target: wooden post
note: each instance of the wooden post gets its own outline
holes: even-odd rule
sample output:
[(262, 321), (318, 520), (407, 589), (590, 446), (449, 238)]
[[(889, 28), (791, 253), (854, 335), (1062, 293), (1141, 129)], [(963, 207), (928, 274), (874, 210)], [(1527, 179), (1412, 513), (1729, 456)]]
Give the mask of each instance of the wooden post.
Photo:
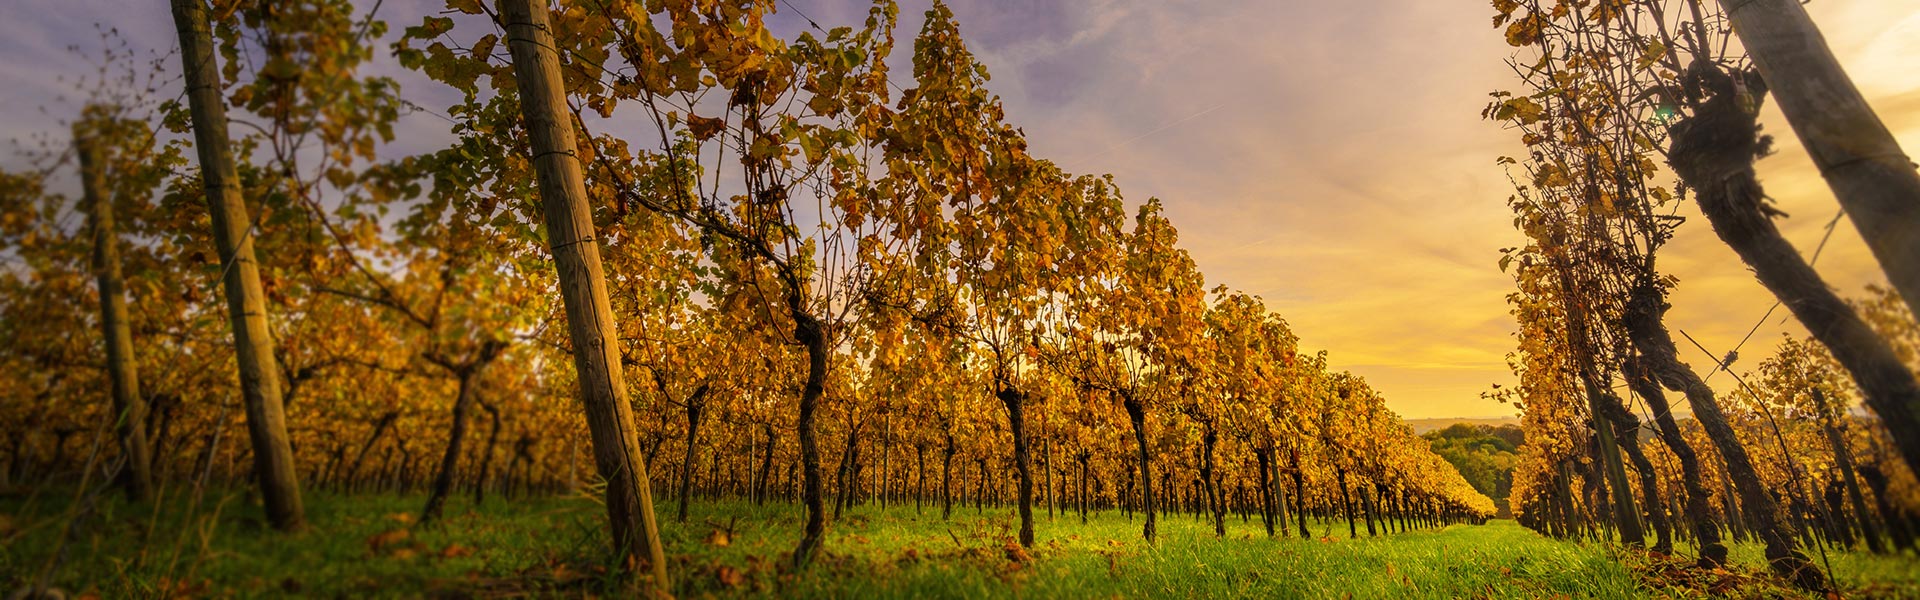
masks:
[(88, 207), (94, 245), (91, 262), (97, 278), (108, 371), (110, 376), (112, 414), (127, 464), (123, 484), (129, 501), (142, 502), (149, 498), (152, 484), (149, 449), (145, 431), (147, 407), (141, 393), (133, 351), (111, 194), (106, 187), (104, 153), (87, 121), (74, 124), (75, 147), (79, 158), (85, 203)]
[[(1735, 31), (1762, 74), (1786, 118), (1895, 287), (1915, 313), (1920, 315), (1920, 173), (1843, 69), (1799, 0), (1722, 0)], [(1920, 465), (1920, 432), (1909, 432), (1898, 444), (1909, 465)], [(1908, 405), (1908, 412), (1920, 411), (1920, 407)]]
[(274, 343), (267, 323), (265, 301), (252, 242), (251, 220), (240, 194), (238, 175), (231, 152), (224, 96), (205, 3), (200, 0), (172, 0), (171, 6), (180, 42), (184, 77), (215, 245), (223, 267), (223, 284), (235, 343), (243, 401), (255, 470), (269, 521), (277, 530), (294, 531), (304, 528), (304, 511), (286, 428), (281, 389), (275, 367)]
[(506, 31), (544, 212), (544, 219), (563, 297), (576, 368), (598, 470), (607, 483), (606, 502), (616, 550), (622, 555), (644, 547), (657, 587), (664, 592), (670, 587), (649, 484), (621, 366), (618, 338), (584, 185), (583, 176), (545, 0), (501, 0), (499, 6)]
[(1612, 522), (1619, 528), (1622, 542), (1629, 546), (1645, 548), (1644, 535), (1634, 497), (1626, 474), (1617, 440), (1614, 435), (1611, 421), (1607, 417), (1602, 403), (1608, 401), (1601, 387), (1583, 373), (1592, 422), (1597, 442), (1605, 484), (1610, 495), (1609, 506), (1612, 510)]

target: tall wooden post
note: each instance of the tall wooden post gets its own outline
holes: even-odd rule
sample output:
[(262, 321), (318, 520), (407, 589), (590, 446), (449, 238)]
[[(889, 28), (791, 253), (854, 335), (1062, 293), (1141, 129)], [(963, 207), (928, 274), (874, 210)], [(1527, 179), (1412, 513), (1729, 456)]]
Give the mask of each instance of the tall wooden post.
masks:
[[(1736, 31), (1790, 124), (1895, 287), (1915, 313), (1920, 315), (1920, 172), (1847, 75), (1799, 0), (1721, 0)], [(1920, 467), (1920, 442), (1902, 438), (1900, 447), (1910, 466)]]
[(107, 189), (103, 151), (88, 121), (74, 124), (75, 147), (79, 158), (83, 191), (93, 238), (92, 267), (96, 273), (111, 390), (112, 415), (126, 461), (123, 482), (128, 499), (135, 502), (144, 502), (151, 493), (150, 454), (144, 426), (147, 408), (141, 393), (133, 351), (111, 193)]
[[(1839, 63), (1799, 0), (1721, 0), (1738, 36), (1761, 73), (1786, 118), (1896, 290), (1915, 314), (1920, 314), (1920, 173)], [(1883, 419), (1908, 467), (1920, 468), (1920, 395), (1890, 398), (1882, 394), (1868, 394), (1868, 404)]]
[(244, 407), (257, 476), (269, 521), (277, 529), (292, 531), (304, 528), (304, 512), (292, 454), (286, 431), (281, 387), (276, 373), (274, 347), (266, 319), (265, 301), (252, 242), (251, 221), (240, 193), (240, 186), (228, 135), (228, 123), (206, 6), (201, 0), (172, 0), (172, 10), (180, 41), (184, 75), (203, 184), (211, 217), (215, 246), (223, 267), (223, 284), (234, 338)]
[(544, 217), (564, 304), (596, 465), (607, 484), (606, 502), (617, 551), (623, 554), (644, 548), (659, 590), (669, 589), (666, 562), (653, 509), (648, 478), (621, 367), (618, 338), (584, 186), (583, 176), (545, 0), (500, 0), (499, 7), (506, 31), (544, 212)]

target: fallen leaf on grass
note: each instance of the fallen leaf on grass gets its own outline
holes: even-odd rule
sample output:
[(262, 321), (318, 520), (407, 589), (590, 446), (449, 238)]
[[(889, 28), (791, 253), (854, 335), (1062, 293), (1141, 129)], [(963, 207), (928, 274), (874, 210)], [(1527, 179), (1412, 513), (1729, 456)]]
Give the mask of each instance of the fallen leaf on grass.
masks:
[(209, 588), (211, 584), (210, 580), (202, 579), (198, 581), (191, 581), (161, 578), (157, 581), (156, 590), (162, 592), (164, 596), (179, 597), (196, 597)]
[(716, 570), (715, 576), (717, 580), (723, 585), (730, 588), (739, 587), (745, 580), (744, 574), (739, 570), (731, 566), (723, 565)]
[(370, 553), (378, 554), (384, 548), (410, 539), (410, 531), (406, 529), (396, 529), (371, 536), (367, 540)]
[(1024, 563), (1032, 561), (1031, 555), (1016, 541), (1009, 540), (1004, 547), (1006, 556), (1011, 561), (1015, 563)]
[(468, 556), (473, 554), (473, 549), (456, 543), (448, 545), (438, 554), (443, 558), (452, 558)]

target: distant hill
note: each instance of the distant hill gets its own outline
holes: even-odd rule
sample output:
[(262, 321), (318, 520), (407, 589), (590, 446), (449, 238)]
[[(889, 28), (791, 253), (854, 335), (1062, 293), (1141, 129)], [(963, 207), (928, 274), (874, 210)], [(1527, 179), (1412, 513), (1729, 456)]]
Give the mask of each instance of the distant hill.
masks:
[(1516, 418), (1456, 418), (1452, 419), (1424, 419), (1413, 423), (1414, 429), (1429, 428), (1421, 436), (1430, 442), (1432, 450), (1455, 468), (1468, 484), (1494, 501), (1501, 519), (1510, 516), (1507, 498), (1511, 494), (1512, 474), (1519, 447), (1524, 443), (1524, 434)]
[(1458, 424), (1498, 426), (1503, 425), (1519, 425), (1521, 420), (1517, 417), (1483, 417), (1479, 418), (1457, 417), (1455, 418), (1439, 418), (1405, 419), (1404, 421), (1413, 429), (1415, 434), (1423, 434)]

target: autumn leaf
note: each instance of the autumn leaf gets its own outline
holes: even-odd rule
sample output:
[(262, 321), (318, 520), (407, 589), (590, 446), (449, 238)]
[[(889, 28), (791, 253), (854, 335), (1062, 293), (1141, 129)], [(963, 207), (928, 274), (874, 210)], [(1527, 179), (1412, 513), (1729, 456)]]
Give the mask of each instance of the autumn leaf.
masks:
[(1505, 100), (1499, 104), (1494, 116), (1495, 120), (1516, 120), (1523, 124), (1529, 124), (1540, 121), (1545, 116), (1545, 108), (1530, 98), (1524, 97), (1519, 97)]
[(411, 539), (410, 529), (396, 529), (371, 536), (366, 540), (370, 553), (377, 554), (384, 548)]
[(710, 139), (724, 129), (726, 123), (720, 119), (703, 117), (688, 112), (686, 119), (688, 127), (688, 131), (696, 140), (703, 141)]
[(730, 588), (738, 588), (745, 580), (745, 574), (737, 568), (727, 565), (720, 565), (715, 572), (715, 579), (724, 586)]
[(1012, 540), (1008, 540), (1004, 546), (1004, 552), (1007, 559), (1012, 562), (1017, 563), (1026, 563), (1032, 561), (1032, 557), (1018, 541)]
[(1547, 23), (1545, 19), (1537, 14), (1530, 14), (1525, 17), (1514, 21), (1507, 27), (1505, 34), (1507, 42), (1514, 47), (1523, 47), (1537, 44), (1541, 40)]

